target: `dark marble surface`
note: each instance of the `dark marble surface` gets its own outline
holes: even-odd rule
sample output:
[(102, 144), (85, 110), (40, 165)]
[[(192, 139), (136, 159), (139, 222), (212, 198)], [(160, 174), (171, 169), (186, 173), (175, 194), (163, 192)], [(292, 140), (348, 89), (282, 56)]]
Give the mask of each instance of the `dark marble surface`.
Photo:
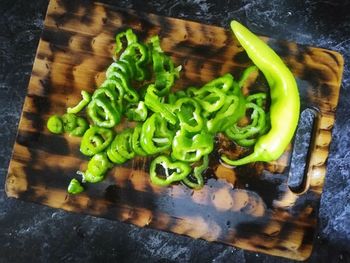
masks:
[[(69, 213), (38, 205), (7, 198), (4, 191), (4, 183), (11, 152), (31, 70), (48, 2), (44, 0), (29, 1), (11, 0), (0, 0), (0, 165), (0, 262), (100, 262), (178, 262), (292, 262), (288, 260), (249, 252), (218, 244), (148, 229), (142, 229), (126, 224), (93, 217)], [(103, 1), (115, 5), (170, 16), (189, 19), (227, 27), (232, 18), (238, 19), (257, 33), (310, 45), (323, 47), (339, 51), (345, 57), (345, 70), (328, 166), (328, 172), (319, 214), (319, 228), (314, 250), (309, 262), (350, 262), (350, 108), (350, 67), (348, 63), (350, 56), (350, 1), (307, 0), (303, 1), (255, 0), (251, 1), (243, 0), (230, 1), (196, 0), (164, 1), (122, 0), (124, 1)]]

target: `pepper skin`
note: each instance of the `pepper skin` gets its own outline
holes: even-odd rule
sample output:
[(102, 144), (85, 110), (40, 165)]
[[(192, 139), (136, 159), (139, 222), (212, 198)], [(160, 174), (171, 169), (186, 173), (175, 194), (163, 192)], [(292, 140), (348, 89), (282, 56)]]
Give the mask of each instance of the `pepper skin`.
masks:
[(236, 166), (258, 161), (262, 161), (267, 162), (276, 160), (281, 156), (292, 139), (298, 123), (300, 112), (300, 100), (297, 85), (294, 76), (276, 53), (265, 43), (258, 37), (236, 21), (232, 21), (231, 24), (232, 31), (253, 62), (265, 76), (269, 85), (270, 89), (271, 102), (270, 111), (271, 128), (268, 133), (260, 137), (256, 143), (252, 154), (237, 160), (232, 160), (225, 156), (222, 156), (222, 160), (226, 163), (230, 165)]

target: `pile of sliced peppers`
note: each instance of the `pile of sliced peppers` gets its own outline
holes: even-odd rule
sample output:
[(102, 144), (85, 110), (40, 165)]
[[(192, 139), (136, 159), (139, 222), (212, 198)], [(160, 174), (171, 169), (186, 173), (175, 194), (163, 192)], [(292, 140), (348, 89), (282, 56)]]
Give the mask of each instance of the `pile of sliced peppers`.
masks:
[[(73, 136), (82, 136), (80, 150), (82, 154), (91, 157), (85, 172), (79, 172), (82, 176), (82, 182), (95, 183), (104, 179), (106, 172), (116, 164), (120, 165), (137, 156), (154, 156), (149, 172), (152, 183), (161, 186), (167, 186), (173, 183), (180, 182), (193, 189), (201, 189), (204, 184), (204, 174), (208, 167), (209, 155), (213, 150), (216, 133), (222, 133), (239, 145), (247, 147), (253, 146), (261, 136), (270, 130), (270, 119), (266, 103), (266, 93), (243, 96), (241, 89), (249, 75), (259, 69), (254, 65), (246, 69), (239, 80), (235, 80), (232, 75), (228, 73), (198, 88), (192, 87), (172, 93), (171, 89), (181, 70), (181, 66), (176, 67), (170, 57), (163, 52), (158, 36), (153, 36), (148, 43), (141, 43), (130, 28), (116, 35), (116, 45), (113, 62), (106, 71), (106, 80), (96, 89), (92, 95), (85, 91), (81, 91), (82, 99), (76, 106), (69, 108), (63, 116), (54, 115), (49, 118), (47, 126), (52, 133), (59, 134), (65, 132)], [(72, 179), (67, 191), (72, 194), (78, 194), (85, 189), (77, 179)], [(117, 133), (116, 128), (124, 117), (136, 125), (132, 128), (127, 128)], [(85, 108), (86, 115), (81, 114)], [(243, 126), (242, 119), (246, 120)]]

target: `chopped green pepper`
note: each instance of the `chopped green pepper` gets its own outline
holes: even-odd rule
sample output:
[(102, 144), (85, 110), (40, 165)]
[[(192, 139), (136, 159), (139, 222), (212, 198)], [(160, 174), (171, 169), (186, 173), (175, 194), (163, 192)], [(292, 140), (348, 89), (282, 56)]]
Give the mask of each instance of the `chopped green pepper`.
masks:
[(193, 173), (188, 175), (187, 177), (183, 179), (183, 181), (187, 186), (196, 190), (198, 190), (202, 188), (204, 184), (204, 180), (202, 175), (206, 169), (207, 169), (209, 164), (209, 160), (208, 155), (204, 155), (201, 161), (201, 164), (197, 165), (193, 170)]
[(82, 92), (81, 90), (82, 99), (76, 106), (71, 108), (72, 107), (67, 108), (67, 113), (77, 114), (78, 113), (86, 106), (88, 105), (91, 100), (91, 95), (87, 92), (83, 90)]
[(91, 126), (84, 134), (81, 142), (80, 149), (80, 150), (84, 155), (91, 156), (100, 152), (107, 148), (110, 143), (112, 142), (113, 138), (113, 131), (109, 129), (99, 127), (95, 126)]
[(136, 155), (141, 156), (145, 156), (148, 154), (143, 149), (141, 146), (140, 140), (142, 128), (142, 124), (140, 123), (138, 123), (136, 127), (134, 129), (132, 139), (132, 148)]
[[(158, 157), (154, 159), (151, 163), (150, 168), (150, 178), (152, 182), (153, 183), (160, 186), (166, 186), (174, 182), (180, 181), (184, 179), (191, 171), (191, 168), (189, 164), (182, 162), (171, 162), (171, 161), (168, 157), (164, 156), (158, 156)], [(165, 178), (160, 177), (157, 173), (157, 166), (160, 165), (164, 170), (165, 174)]]
[(159, 113), (155, 113), (146, 120), (142, 126), (140, 141), (141, 146), (144, 151), (149, 154), (154, 154), (159, 153), (171, 148), (171, 143), (174, 136), (174, 132), (168, 128), (168, 123)]
[(70, 135), (79, 137), (83, 136), (83, 135), (89, 127), (89, 125), (86, 119), (78, 116), (77, 119), (77, 125), (70, 133)]
[(91, 101), (88, 106), (87, 113), (88, 115), (94, 123), (96, 125), (100, 127), (111, 128), (115, 126), (115, 125), (119, 123), (121, 118), (120, 113), (115, 104), (104, 97), (102, 96), (98, 96)]
[(70, 113), (66, 113), (61, 117), (63, 124), (63, 128), (65, 132), (70, 132), (74, 129), (76, 128), (77, 124), (77, 116), (74, 114)]
[(163, 98), (161, 98), (156, 94), (156, 90), (155, 86), (152, 84), (148, 86), (145, 97), (144, 102), (145, 100), (145, 105), (151, 110), (156, 113), (159, 113), (163, 117), (170, 123), (174, 125), (177, 121), (176, 115), (173, 112), (173, 110), (170, 104), (168, 104), (164, 103)]
[(127, 29), (127, 30), (116, 35), (115, 41), (116, 39), (115, 56), (116, 56), (123, 50), (127, 48), (127, 46), (132, 45), (130, 44), (135, 43), (139, 40), (137, 40), (137, 36), (133, 33), (132, 29)]
[(56, 115), (52, 115), (48, 120), (47, 123), (47, 127), (49, 131), (56, 134), (60, 134), (63, 133), (63, 123), (61, 118), (60, 117)]
[(147, 117), (148, 111), (146, 106), (145, 105), (144, 101), (141, 101), (137, 104), (129, 104), (126, 110), (126, 117), (131, 121), (145, 121)]
[(194, 136), (182, 129), (177, 132), (172, 143), (172, 151), (171, 156), (175, 159), (180, 160), (186, 162), (194, 162), (199, 161), (202, 156), (207, 155), (212, 152), (214, 145), (214, 139), (213, 135), (204, 131), (200, 133), (194, 135)]
[(88, 163), (88, 165), (87, 169), (85, 173), (83, 173), (83, 181), (91, 183), (96, 183), (104, 179), (105, 174), (112, 166), (107, 157), (106, 153), (98, 153), (92, 157)]
[(78, 194), (84, 191), (84, 188), (83, 187), (77, 179), (73, 178), (70, 182), (67, 190), (69, 194)]
[(201, 131), (204, 125), (204, 121), (202, 116), (201, 115), (201, 108), (199, 104), (194, 99), (190, 98), (181, 98), (176, 101), (174, 108), (180, 123), (180, 127), (188, 132), (197, 132)]

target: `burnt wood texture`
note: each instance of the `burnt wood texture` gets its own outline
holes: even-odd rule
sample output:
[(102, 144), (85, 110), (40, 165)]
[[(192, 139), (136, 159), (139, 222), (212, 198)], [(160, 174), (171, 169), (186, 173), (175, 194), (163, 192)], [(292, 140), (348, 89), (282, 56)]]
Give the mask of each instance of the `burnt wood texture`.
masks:
[(155, 186), (150, 183), (148, 169), (151, 158), (136, 158), (111, 170), (103, 182), (88, 186), (85, 192), (76, 196), (68, 195), (66, 189), (69, 182), (76, 175), (76, 171), (86, 169), (87, 158), (79, 152), (80, 138), (50, 134), (46, 128), (46, 121), (51, 114), (63, 114), (68, 106), (75, 105), (80, 99), (81, 90), (93, 91), (104, 79), (104, 71), (112, 61), (115, 34), (127, 28), (132, 28), (143, 41), (156, 34), (160, 35), (162, 48), (179, 64), (184, 65), (181, 75), (173, 90), (177, 90), (189, 86), (200, 86), (212, 79), (228, 72), (238, 77), (251, 62), (229, 30), (214, 26), (120, 9), (102, 4), (89, 2), (50, 0), (41, 39), (39, 43), (6, 182), (6, 192), (8, 196), (74, 212), (115, 219), (143, 227), (149, 227), (197, 238), (224, 243), (245, 249), (300, 260), (306, 259), (311, 253), (313, 239), (317, 225), (318, 209), (326, 172), (326, 164), (341, 80), (343, 61), (341, 55), (333, 51), (300, 45), (290, 42), (264, 38), (283, 59), (296, 77), (300, 92), (302, 110), (310, 108), (316, 111), (316, 119), (312, 121), (313, 130), (306, 141), (307, 163), (299, 166), (306, 168), (302, 189), (294, 193), (288, 186), (290, 163), (291, 158), (292, 144), (278, 161), (267, 163), (257, 163), (235, 168), (228, 168), (222, 165), (218, 158), (220, 151), (234, 155), (240, 149), (222, 135), (217, 137), (215, 150), (210, 159), (210, 167), (206, 172), (207, 181), (203, 190), (193, 191), (180, 184), (165, 188)]

